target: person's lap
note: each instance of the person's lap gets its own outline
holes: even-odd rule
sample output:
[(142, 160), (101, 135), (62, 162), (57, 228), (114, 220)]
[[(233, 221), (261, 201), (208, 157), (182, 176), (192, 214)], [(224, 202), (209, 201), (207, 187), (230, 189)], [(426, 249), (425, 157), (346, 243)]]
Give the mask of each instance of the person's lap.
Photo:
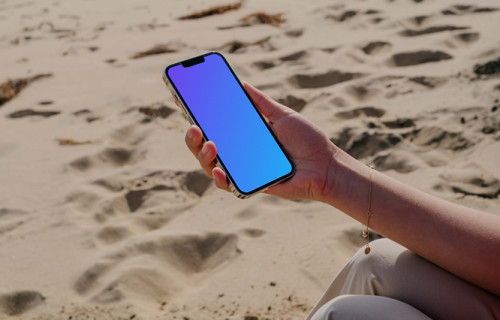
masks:
[[(365, 255), (363, 249), (358, 251), (353, 258), (336, 277), (307, 319), (332, 319), (333, 314), (337, 315), (334, 319), (342, 319), (339, 314), (341, 309), (344, 313), (352, 308), (352, 318), (365, 311), (367, 316), (371, 314), (370, 309), (377, 310), (389, 309), (388, 316), (392, 310), (399, 312), (408, 311), (408, 317), (418, 315), (439, 319), (491, 319), (500, 318), (500, 298), (459, 278), (422, 258), (394, 242), (387, 239), (381, 239), (371, 243), (371, 254)], [(364, 298), (359, 298), (360, 295), (387, 297), (392, 299)], [(344, 295), (356, 295), (353, 297), (336, 298)], [(355, 307), (348, 308), (355, 302), (361, 302)], [(372, 307), (380, 303), (380, 308)], [(339, 302), (342, 306), (339, 310)]]

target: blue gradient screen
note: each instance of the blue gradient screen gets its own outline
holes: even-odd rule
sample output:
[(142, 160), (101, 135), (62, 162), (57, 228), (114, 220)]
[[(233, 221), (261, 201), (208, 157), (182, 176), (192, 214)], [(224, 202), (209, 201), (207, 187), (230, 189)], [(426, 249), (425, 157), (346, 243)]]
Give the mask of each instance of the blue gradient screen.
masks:
[(238, 191), (244, 194), (249, 194), (293, 173), (293, 166), (265, 124), (263, 119), (251, 102), (223, 57), (215, 52), (204, 56), (204, 62), (185, 67), (181, 64), (176, 64), (166, 68), (167, 75), (179, 95), (208, 140), (213, 141), (217, 147), (219, 160)]

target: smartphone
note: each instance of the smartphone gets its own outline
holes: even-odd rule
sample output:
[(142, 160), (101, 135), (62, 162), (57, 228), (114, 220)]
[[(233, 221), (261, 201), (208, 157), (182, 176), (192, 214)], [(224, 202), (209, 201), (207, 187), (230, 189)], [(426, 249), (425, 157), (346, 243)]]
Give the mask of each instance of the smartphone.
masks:
[(212, 52), (170, 65), (164, 71), (163, 78), (167, 86), (191, 123), (200, 127), (205, 141), (213, 141), (217, 148), (216, 165), (224, 170), (229, 180), (229, 185), (234, 194), (241, 198), (246, 198), (263, 191), (269, 187), (293, 176), (295, 167), (291, 159), (277, 139), (265, 119), (252, 101), (227, 61), (220, 53)]

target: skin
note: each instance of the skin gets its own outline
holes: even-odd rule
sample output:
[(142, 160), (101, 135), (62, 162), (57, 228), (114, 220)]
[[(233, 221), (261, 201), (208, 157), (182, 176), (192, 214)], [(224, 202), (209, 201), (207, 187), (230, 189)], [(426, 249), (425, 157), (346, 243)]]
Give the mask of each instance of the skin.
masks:
[[(397, 181), (373, 169), (372, 176), (372, 194), (370, 228), (397, 242), (435, 264), (464, 279), (500, 297), (500, 217), (455, 204), (432, 196)], [(366, 224), (369, 205), (370, 175), (370, 168), (350, 156), (332, 143), (323, 132), (299, 113), (278, 103), (249, 84), (244, 82), (244, 87), (260, 111), (268, 120), (271, 127), (280, 141), (292, 158), (296, 166), (296, 173), (291, 179), (269, 188), (266, 193), (287, 199), (306, 199), (324, 202), (337, 208), (362, 223)], [(212, 141), (204, 142), (200, 128), (191, 125), (186, 134), (186, 144), (197, 159), (207, 175), (213, 178), (218, 188), (229, 191), (228, 182), (225, 172), (213, 164), (218, 150)]]

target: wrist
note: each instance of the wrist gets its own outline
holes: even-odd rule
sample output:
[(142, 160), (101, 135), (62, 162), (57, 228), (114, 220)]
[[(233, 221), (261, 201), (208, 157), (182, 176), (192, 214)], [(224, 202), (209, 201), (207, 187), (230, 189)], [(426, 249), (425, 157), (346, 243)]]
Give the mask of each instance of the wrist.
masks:
[(353, 205), (365, 204), (364, 191), (367, 183), (365, 175), (367, 168), (364, 164), (349, 155), (338, 147), (334, 146), (332, 154), (332, 160), (329, 167), (323, 197), (321, 201), (331, 205), (345, 212), (349, 210)]

